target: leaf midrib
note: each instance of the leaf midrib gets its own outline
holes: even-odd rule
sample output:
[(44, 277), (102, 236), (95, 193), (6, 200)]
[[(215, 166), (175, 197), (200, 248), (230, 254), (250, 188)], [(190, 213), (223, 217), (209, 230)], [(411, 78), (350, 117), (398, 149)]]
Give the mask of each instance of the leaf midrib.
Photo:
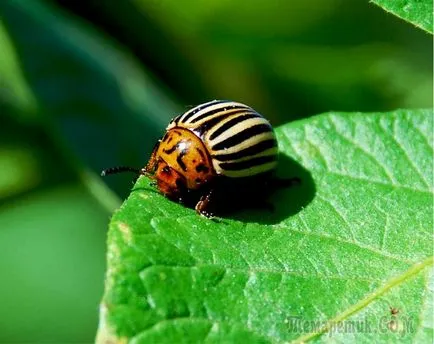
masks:
[(306, 342), (328, 331), (333, 325), (343, 321), (355, 314), (367, 306), (376, 299), (384, 294), (394, 287), (395, 287), (411, 279), (427, 267), (434, 265), (434, 256), (431, 256), (415, 264), (403, 273), (390, 279), (382, 286), (373, 291), (366, 297), (333, 318), (328, 320), (327, 321), (327, 325), (323, 327), (319, 330), (299, 337), (292, 342), (299, 343)]

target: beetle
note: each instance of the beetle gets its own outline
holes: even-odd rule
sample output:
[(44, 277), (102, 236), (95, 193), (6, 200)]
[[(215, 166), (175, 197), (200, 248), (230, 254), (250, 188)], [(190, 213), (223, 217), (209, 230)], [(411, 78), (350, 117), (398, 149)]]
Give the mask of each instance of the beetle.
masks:
[(141, 169), (122, 166), (110, 168), (102, 171), (101, 176), (128, 171), (151, 177), (160, 192), (170, 199), (194, 207), (199, 214), (208, 217), (214, 216), (215, 212), (235, 205), (246, 205), (254, 199), (263, 206), (264, 202), (263, 195), (280, 186), (288, 186), (299, 183), (299, 178), (277, 179), (274, 175), (278, 159), (278, 145), (272, 126), (264, 117), (247, 105), (238, 102), (225, 100), (215, 100), (197, 106), (171, 120), (162, 139), (157, 142), (145, 167)]

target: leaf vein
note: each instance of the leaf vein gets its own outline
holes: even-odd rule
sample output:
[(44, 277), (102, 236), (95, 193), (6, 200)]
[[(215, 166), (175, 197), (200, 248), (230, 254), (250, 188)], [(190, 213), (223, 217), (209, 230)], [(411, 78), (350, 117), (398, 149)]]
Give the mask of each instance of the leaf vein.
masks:
[(348, 308), (328, 321), (327, 324), (317, 331), (309, 334), (303, 335), (296, 339), (293, 343), (299, 343), (311, 340), (321, 335), (329, 330), (332, 325), (342, 321), (357, 313), (378, 298), (394, 287), (401, 284), (405, 281), (412, 278), (428, 266), (432, 266), (434, 262), (434, 257), (431, 256), (422, 261), (415, 264), (402, 274), (399, 275), (388, 280), (385, 284), (381, 286), (361, 300)]
[(330, 123), (333, 127), (335, 131), (340, 137), (351, 145), (358, 149), (371, 159), (382, 169), (384, 173), (391, 183), (391, 184), (395, 184), (397, 183), (395, 178), (392, 172), (380, 161), (378, 159), (373, 153), (367, 150), (358, 142), (357, 141), (347, 137), (343, 133), (339, 131), (335, 121), (337, 117), (333, 116), (330, 116)]

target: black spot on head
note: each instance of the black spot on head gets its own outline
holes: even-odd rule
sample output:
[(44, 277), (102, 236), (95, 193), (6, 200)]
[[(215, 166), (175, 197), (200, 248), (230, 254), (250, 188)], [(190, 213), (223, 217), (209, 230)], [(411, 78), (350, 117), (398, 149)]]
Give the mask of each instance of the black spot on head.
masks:
[(183, 149), (185, 150), (182, 150), (179, 154), (177, 158), (177, 162), (182, 169), (183, 171), (187, 171), (187, 168), (185, 164), (182, 159), (187, 153), (187, 149)]
[(206, 160), (206, 158), (205, 154), (202, 150), (202, 149), (196, 147), (196, 149), (200, 155), (203, 160)]
[(177, 178), (175, 182), (178, 187), (181, 187), (182, 186), (182, 182), (180, 178)]
[(208, 168), (205, 164), (201, 163), (196, 166), (196, 171), (199, 173), (203, 172), (204, 173), (208, 173), (209, 171), (209, 166)]
[(171, 147), (172, 148), (167, 149), (163, 149), (164, 153), (168, 154), (172, 154), (178, 147), (180, 143), (179, 141), (178, 143)]

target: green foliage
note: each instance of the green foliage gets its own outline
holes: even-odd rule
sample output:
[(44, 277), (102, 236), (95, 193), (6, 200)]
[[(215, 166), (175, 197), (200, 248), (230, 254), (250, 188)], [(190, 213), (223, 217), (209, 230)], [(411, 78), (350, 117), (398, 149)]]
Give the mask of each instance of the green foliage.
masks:
[(30, 342), (47, 343), (62, 343), (67, 338), (72, 342), (90, 342), (89, 334), (95, 331), (98, 320), (95, 313), (102, 290), (103, 272), (105, 268), (104, 255), (106, 234), (99, 229), (106, 225), (108, 215), (82, 185), (76, 182), (70, 182), (58, 187), (53, 187), (1, 205), (0, 210), (0, 271), (2, 275), (0, 286), (0, 322), (1, 326), (0, 343), (26, 343)]
[[(108, 242), (109, 251), (105, 293), (102, 308), (98, 341), (129, 340), (133, 343), (164, 342), (255, 342), (272, 343), (295, 340), (308, 341), (330, 330), (334, 340), (346, 342), (384, 343), (399, 339), (403, 342), (432, 342), (432, 294), (429, 290), (432, 278), (433, 178), (433, 112), (429, 110), (409, 111), (401, 110), (389, 113), (330, 113), (279, 127), (277, 133), (283, 157), (278, 174), (283, 177), (297, 175), (302, 178), (302, 186), (278, 191), (271, 199), (276, 208), (274, 212), (247, 210), (230, 218), (211, 220), (198, 216), (194, 211), (166, 199), (152, 188), (145, 177), (140, 178), (128, 199), (111, 220)], [(355, 335), (334, 332), (339, 321), (370, 324), (366, 331)], [(402, 318), (410, 320), (393, 331), (390, 307), (398, 308)], [(323, 322), (324, 326), (304, 331), (298, 321)], [(328, 342), (328, 334), (319, 339)]]
[(391, 109), (432, 107), (432, 41), (431, 37), (364, 0), (314, 0), (268, 1), (259, 0), (239, 1), (210, 0), (204, 1), (187, 0), (179, 1), (141, 0), (112, 1), (108, 6), (99, 6), (95, 0), (81, 3), (79, 13), (88, 13), (87, 19), (100, 25), (139, 57), (146, 67), (155, 71), (164, 83), (174, 89), (180, 105), (195, 105), (211, 99), (235, 99), (251, 105), (270, 119), (275, 126), (297, 119), (329, 111), (387, 111)]
[[(12, 94), (22, 96), (17, 103), (22, 104), (30, 103), (32, 99), (25, 91), (23, 80), (17, 80), (21, 73), (26, 76), (27, 88), (31, 89), (39, 107), (44, 111), (43, 117), (53, 128), (74, 153), (81, 157), (86, 165), (96, 170), (101, 169), (108, 160), (114, 160), (121, 164), (128, 164), (130, 160), (141, 160), (151, 152), (152, 145), (138, 145), (136, 140), (129, 140), (129, 137), (144, 137), (148, 142), (155, 141), (177, 108), (165, 93), (156, 86), (150, 77), (129, 54), (93, 29), (78, 20), (73, 20), (63, 13), (58, 13), (50, 7), (39, 1), (15, 1), (0, 3), (0, 9), (4, 14), (4, 24), (13, 40), (14, 53), (6, 53), (6, 62), (16, 60), (5, 65), (13, 67), (20, 63), (22, 69), (15, 68), (13, 73), (5, 73), (5, 84), (13, 90)], [(119, 191), (126, 188), (118, 186)]]
[[(102, 168), (119, 164), (142, 165), (170, 117), (191, 105), (219, 97), (247, 102), (277, 124), (331, 110), (375, 112), (386, 109), (427, 107), (432, 105), (432, 37), (363, 1), (321, 0), (280, 2), (184, 1), (134, 0), (110, 1), (101, 6), (98, 1), (28, 0), (0, 0), (0, 248), (0, 274), (5, 277), (0, 286), (0, 342), (88, 342), (93, 338), (97, 319), (97, 305), (102, 293), (106, 228), (110, 213), (120, 202), (96, 175)], [(291, 330), (291, 319), (319, 320), (367, 319), (373, 324), (386, 315), (386, 326), (391, 326), (388, 306), (393, 306), (412, 319), (417, 333), (410, 333), (404, 340), (432, 342), (432, 287), (426, 281), (432, 243), (429, 237), (432, 217), (432, 155), (431, 111), (413, 111), (382, 115), (333, 114), (283, 126), (278, 132), (283, 153), (280, 175), (303, 177), (302, 186), (279, 192), (273, 197), (276, 213), (246, 211), (216, 222), (200, 218), (192, 211), (163, 198), (142, 178), (120, 212), (113, 217), (110, 233), (109, 268), (100, 324), (100, 339), (131, 338), (140, 341), (276, 342), (283, 338), (307, 340), (315, 335)], [(119, 195), (126, 195), (132, 182), (128, 175), (107, 179)], [(395, 340), (389, 332), (379, 335), (367, 334), (361, 340)], [(336, 340), (348, 342), (356, 337), (335, 334)]]
[(423, 29), (433, 34), (433, 2), (430, 0), (370, 0), (374, 3), (397, 16), (413, 24), (418, 27)]

